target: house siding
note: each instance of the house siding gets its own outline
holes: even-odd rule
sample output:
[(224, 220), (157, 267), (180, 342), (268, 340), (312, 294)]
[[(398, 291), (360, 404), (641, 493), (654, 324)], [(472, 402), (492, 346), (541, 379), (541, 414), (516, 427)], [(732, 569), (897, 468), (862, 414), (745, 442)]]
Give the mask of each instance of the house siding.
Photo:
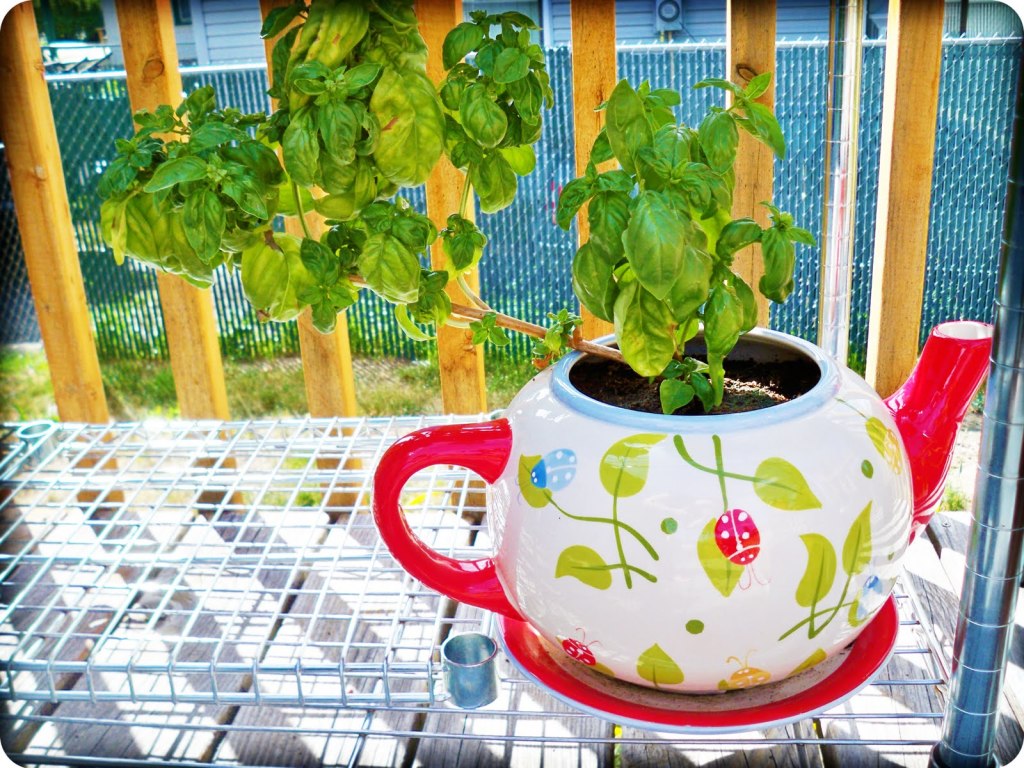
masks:
[(262, 24), (258, 2), (238, 2), (234, 0), (202, 0), (202, 11), (209, 64), (235, 63), (263, 61), (265, 56), (263, 43), (259, 33)]

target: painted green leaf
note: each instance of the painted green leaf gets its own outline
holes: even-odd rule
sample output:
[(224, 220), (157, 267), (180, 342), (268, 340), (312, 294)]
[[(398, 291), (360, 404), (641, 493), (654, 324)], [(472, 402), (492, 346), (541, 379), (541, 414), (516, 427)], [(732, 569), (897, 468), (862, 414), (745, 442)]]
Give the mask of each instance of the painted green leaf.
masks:
[(608, 493), (618, 498), (623, 498), (637, 494), (642, 490), (647, 480), (649, 469), (649, 448), (666, 438), (664, 434), (638, 434), (623, 439), (612, 445), (602, 458), (599, 473), (602, 484)]
[(821, 508), (821, 503), (811, 490), (804, 476), (793, 464), (779, 457), (772, 457), (762, 462), (757, 468), (754, 489), (758, 496), (767, 504), (781, 510), (796, 511)]
[(851, 627), (857, 627), (863, 623), (866, 619), (866, 616), (861, 618), (860, 609), (859, 597), (854, 600), (850, 606), (849, 612), (847, 617), (848, 623)]
[(871, 507), (870, 501), (853, 523), (844, 542), (842, 557), (842, 564), (845, 572), (850, 575), (860, 573), (870, 562), (872, 552), (870, 519)]
[(828, 657), (823, 649), (818, 648), (806, 659), (791, 672), (791, 676), (797, 674), (811, 668), (824, 661)]
[(808, 561), (806, 570), (796, 590), (796, 602), (803, 607), (812, 607), (826, 597), (831, 590), (835, 579), (837, 563), (835, 550), (827, 538), (818, 534), (806, 534), (801, 536), (808, 553)]
[(591, 668), (607, 676), (614, 678), (616, 677), (615, 673), (611, 669), (605, 665), (598, 661), (594, 663)]
[(865, 425), (869, 438), (880, 455), (896, 474), (900, 474), (902, 469), (902, 454), (899, 441), (894, 432), (886, 426), (880, 419), (873, 417), (867, 420)]
[(540, 508), (547, 506), (549, 502), (548, 497), (544, 490), (535, 486), (531, 478), (531, 473), (534, 468), (543, 458), (539, 455), (531, 456), (521, 455), (519, 459), (517, 476), (519, 488), (524, 499), (531, 507)]
[(580, 545), (567, 547), (560, 555), (556, 564), (555, 577), (572, 576), (587, 585), (601, 590), (608, 589), (612, 583), (612, 576), (607, 564), (599, 554), (591, 548)]
[(678, 665), (658, 644), (654, 644), (640, 655), (637, 662), (637, 673), (643, 678), (656, 686), (681, 684), (684, 680), (684, 673)]
[(723, 555), (715, 540), (715, 531), (716, 519), (712, 518), (702, 531), (698, 539), (697, 548), (698, 559), (712, 584), (724, 597), (729, 597), (737, 585), (744, 570), (744, 566), (736, 564)]

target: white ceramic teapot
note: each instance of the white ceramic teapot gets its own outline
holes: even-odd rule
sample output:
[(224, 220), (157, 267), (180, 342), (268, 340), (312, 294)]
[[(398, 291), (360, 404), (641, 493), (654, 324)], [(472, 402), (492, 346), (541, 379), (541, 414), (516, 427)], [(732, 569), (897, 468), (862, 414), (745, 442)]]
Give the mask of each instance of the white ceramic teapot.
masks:
[[(539, 635), (575, 661), (623, 681), (679, 692), (715, 692), (777, 681), (819, 663), (850, 644), (890, 596), (903, 553), (938, 501), (957, 427), (987, 368), (990, 326), (967, 322), (938, 326), (908, 384), (885, 402), (861, 378), (806, 341), (761, 329), (744, 336), (730, 359), (783, 359), (812, 368), (818, 382), (801, 397), (758, 411), (717, 416), (669, 416), (624, 410), (584, 396), (570, 383), (570, 372), (581, 356), (574, 352), (530, 381), (496, 421), (425, 429), (402, 438), (383, 457), (376, 471), (373, 504), (379, 532), (395, 557), (414, 576), (445, 595), (528, 622)], [(408, 528), (397, 500), (405, 481), (420, 468), (441, 462), (472, 468), (489, 483), (487, 520), (496, 547), (492, 557), (471, 561), (451, 559), (427, 548)]]

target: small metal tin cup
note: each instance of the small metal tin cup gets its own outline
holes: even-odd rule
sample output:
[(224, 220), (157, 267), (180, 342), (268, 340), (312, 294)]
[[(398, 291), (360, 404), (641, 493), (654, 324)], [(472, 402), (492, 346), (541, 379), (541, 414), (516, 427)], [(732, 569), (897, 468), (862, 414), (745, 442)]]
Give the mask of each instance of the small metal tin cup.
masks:
[(493, 639), (482, 633), (465, 633), (451, 636), (442, 644), (440, 651), (444, 673), (445, 684), (452, 703), (456, 706), (465, 709), (475, 709), (493, 702), (497, 697), (496, 655), (497, 647)]

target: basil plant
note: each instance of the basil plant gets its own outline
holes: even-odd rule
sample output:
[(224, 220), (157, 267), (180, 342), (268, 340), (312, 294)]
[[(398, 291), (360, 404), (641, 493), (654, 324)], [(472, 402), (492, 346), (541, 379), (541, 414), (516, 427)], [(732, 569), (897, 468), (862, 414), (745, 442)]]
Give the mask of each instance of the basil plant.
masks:
[[(354, 303), (365, 287), (393, 304), (400, 327), (417, 339), (429, 338), (421, 326), (448, 323), (471, 327), (474, 337), (507, 342), (496, 315), (465, 283), (463, 275), (477, 264), (488, 239), (472, 220), (473, 190), (484, 213), (500, 211), (514, 200), (519, 178), (535, 166), (534, 144), (542, 133), (542, 111), (554, 103), (542, 49), (530, 40), (536, 24), (523, 14), (475, 12), (450, 32), (442, 46), (446, 77), (438, 88), (426, 75), (427, 50), (410, 0), (298, 0), (269, 13), (262, 29), (263, 38), (278, 38), (271, 55), (271, 95), (277, 107), (270, 116), (218, 107), (211, 86), (196, 89), (176, 108), (167, 105), (135, 114), (136, 135), (117, 141), (117, 153), (100, 180), (102, 230), (119, 264), (129, 257), (178, 275), (199, 287), (211, 286), (217, 266), (240, 270), (244, 293), (262, 320), (288, 321), (309, 307), (315, 327), (326, 333), (334, 329), (338, 313)], [(460, 206), (440, 229), (401, 196), (401, 189), (423, 185), (443, 155), (468, 175)], [(453, 308), (445, 286), (460, 282), (474, 306)], [(289, 234), (274, 226), (277, 216), (297, 217), (304, 235)], [(425, 268), (429, 247), (440, 247), (446, 257), (446, 269)], [(317, 236), (311, 231), (305, 214), (315, 211), (325, 219), (327, 229)]]
[[(736, 252), (754, 243), (760, 243), (765, 269), (756, 289), (772, 301), (783, 302), (792, 289), (796, 243), (814, 244), (809, 231), (793, 226), (793, 218), (766, 202), (772, 224), (766, 229), (750, 218), (733, 218), (734, 163), (741, 129), (767, 145), (780, 159), (785, 155), (784, 137), (771, 110), (754, 100), (769, 88), (771, 74), (756, 75), (745, 88), (722, 79), (706, 79), (694, 88), (720, 87), (732, 95), (730, 108), (712, 106), (697, 129), (676, 122), (671, 108), (680, 103), (679, 93), (642, 84), (636, 89), (623, 79), (603, 106), (607, 120), (595, 143), (584, 176), (567, 183), (559, 197), (557, 222), (567, 230), (585, 203), (590, 237), (576, 252), (572, 266), (572, 286), (584, 306), (597, 317), (614, 323), (618, 345), (626, 362), (641, 376), (662, 377), (660, 392), (663, 411), (670, 414), (697, 398), (707, 411), (721, 403), (724, 389), (724, 360), (742, 335), (757, 324), (757, 310), (753, 288), (731, 269)], [(702, 328), (707, 351), (707, 363), (685, 356), (685, 345)], [(601, 173), (597, 165), (615, 159), (619, 167)]]

